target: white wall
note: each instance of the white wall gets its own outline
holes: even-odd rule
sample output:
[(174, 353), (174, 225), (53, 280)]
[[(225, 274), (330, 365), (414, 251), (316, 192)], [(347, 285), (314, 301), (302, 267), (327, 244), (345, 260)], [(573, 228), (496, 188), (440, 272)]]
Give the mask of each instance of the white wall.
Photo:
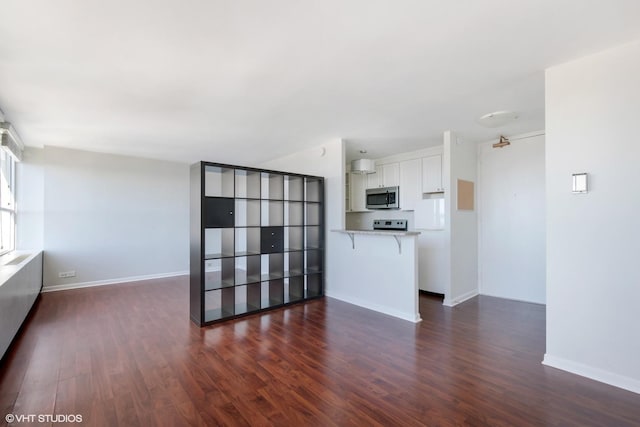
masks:
[[(444, 305), (453, 306), (478, 294), (477, 228), (477, 143), (461, 142), (452, 131), (445, 131), (444, 136), (443, 169), (443, 183), (445, 190), (445, 232), (449, 237), (448, 242), (444, 241), (444, 246), (448, 248), (448, 259), (443, 260), (449, 266), (448, 279), (445, 283), (445, 296)], [(457, 179), (475, 182), (476, 202), (473, 211), (457, 210)]]
[[(50, 147), (31, 149), (33, 155), (26, 158), (22, 175), (28, 177), (22, 184), (21, 195), (27, 194), (33, 188), (36, 194), (41, 193), (37, 183), (43, 178), (43, 204), (32, 211), (36, 213), (30, 218), (30, 210), (18, 214), (19, 225), (24, 214), (29, 223), (38, 223), (37, 210), (42, 209), (42, 247), (45, 251), (44, 264), (44, 287), (67, 286), (124, 280), (131, 278), (153, 277), (187, 272), (189, 263), (189, 168), (186, 164)], [(62, 279), (58, 277), (59, 272), (76, 270), (76, 277)], [(31, 236), (30, 242), (21, 241), (23, 247), (37, 246), (39, 238)], [(24, 224), (18, 229), (18, 233), (25, 233)]]
[[(637, 265), (640, 248), (640, 229), (638, 217), (640, 210), (640, 195), (637, 186), (640, 181), (640, 144), (637, 139), (640, 134), (640, 41), (548, 69), (546, 73), (546, 142), (547, 260), (547, 335), (546, 364), (587, 376), (640, 393), (640, 270)], [(571, 173), (589, 172), (590, 190), (587, 194), (571, 194)]]
[(16, 199), (17, 205), (16, 240), (16, 248), (20, 250), (43, 250), (44, 244), (44, 149), (26, 147), (24, 153), (22, 162), (17, 163), (16, 174)]
[(479, 282), (480, 294), (544, 304), (546, 284), (545, 195), (545, 141), (542, 132), (511, 137), (511, 145), (501, 148), (492, 148), (493, 141), (478, 145), (478, 168)]

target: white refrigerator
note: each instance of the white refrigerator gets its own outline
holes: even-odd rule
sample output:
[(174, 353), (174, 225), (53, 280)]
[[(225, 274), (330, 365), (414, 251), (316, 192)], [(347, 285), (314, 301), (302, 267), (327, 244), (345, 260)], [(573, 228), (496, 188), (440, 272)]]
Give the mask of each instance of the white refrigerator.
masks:
[(424, 199), (417, 202), (414, 212), (414, 225), (416, 230), (421, 232), (418, 240), (419, 252), (418, 250), (419, 263), (419, 289), (426, 291), (441, 294), (445, 294), (445, 275), (446, 271), (445, 258), (447, 249), (445, 227), (445, 211), (444, 198), (436, 198), (432, 199)]

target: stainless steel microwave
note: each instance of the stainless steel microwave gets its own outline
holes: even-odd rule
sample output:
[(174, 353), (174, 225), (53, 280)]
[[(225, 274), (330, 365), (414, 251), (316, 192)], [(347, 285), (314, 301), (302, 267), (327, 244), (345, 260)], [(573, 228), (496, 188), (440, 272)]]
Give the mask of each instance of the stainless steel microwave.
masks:
[(399, 186), (389, 187), (366, 189), (366, 209), (399, 209)]

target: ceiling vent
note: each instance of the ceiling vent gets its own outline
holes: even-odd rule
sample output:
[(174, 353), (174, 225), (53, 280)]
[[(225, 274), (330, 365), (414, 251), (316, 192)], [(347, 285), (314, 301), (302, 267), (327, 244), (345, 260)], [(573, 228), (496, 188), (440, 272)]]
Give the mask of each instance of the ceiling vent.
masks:
[(359, 174), (370, 174), (375, 173), (375, 161), (371, 159), (359, 159), (351, 161), (351, 172)]

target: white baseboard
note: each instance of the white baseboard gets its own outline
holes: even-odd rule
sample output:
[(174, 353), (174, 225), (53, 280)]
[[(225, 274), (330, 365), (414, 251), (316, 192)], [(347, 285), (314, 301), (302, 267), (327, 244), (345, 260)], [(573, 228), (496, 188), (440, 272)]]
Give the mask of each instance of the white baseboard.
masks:
[(102, 280), (58, 285), (44, 285), (42, 292), (52, 292), (66, 290), (83, 288), (116, 284), (141, 281), (155, 279), (174, 277), (188, 275), (189, 271), (182, 271), (180, 272), (175, 272), (155, 274), (149, 275), (135, 276), (113, 279)]
[(356, 298), (351, 297), (340, 294), (336, 294), (328, 292), (325, 292), (325, 296), (329, 297), (351, 304), (388, 315), (414, 323), (418, 323), (422, 321), (419, 313), (415, 314), (400, 311)]
[(578, 375), (616, 387), (640, 394), (640, 380), (634, 379), (587, 365), (562, 358), (545, 354), (542, 364), (548, 366)]
[(456, 297), (452, 298), (447, 298), (449, 297), (445, 295), (445, 300), (444, 298), (443, 304), (444, 306), (453, 307), (470, 299), (476, 296), (478, 296), (478, 292), (477, 290), (473, 290)]
[(479, 295), (492, 297), (493, 298), (505, 299), (505, 300), (534, 304), (546, 306), (546, 302), (541, 302), (535, 301), (516, 298), (513, 298), (501, 295), (497, 295), (480, 291)]

